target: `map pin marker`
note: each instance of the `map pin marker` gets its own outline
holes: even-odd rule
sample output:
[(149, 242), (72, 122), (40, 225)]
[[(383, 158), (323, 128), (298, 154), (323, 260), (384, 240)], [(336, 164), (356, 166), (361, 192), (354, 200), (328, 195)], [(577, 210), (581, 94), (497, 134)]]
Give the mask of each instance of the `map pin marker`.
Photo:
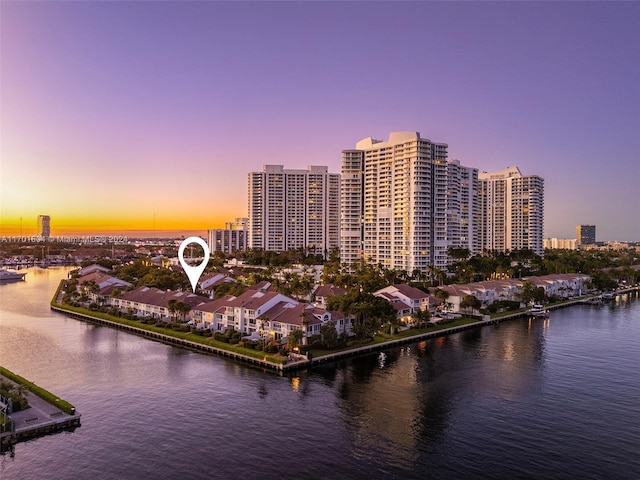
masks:
[[(178, 251), (178, 257), (181, 265), (190, 281), (194, 294), (199, 279), (208, 263), (210, 255), (210, 251), (206, 242), (200, 237), (193, 236), (184, 240), (181, 244)], [(185, 260), (183, 255), (185, 247), (192, 243), (197, 243), (204, 249), (204, 260), (200, 265), (194, 266), (190, 266)]]

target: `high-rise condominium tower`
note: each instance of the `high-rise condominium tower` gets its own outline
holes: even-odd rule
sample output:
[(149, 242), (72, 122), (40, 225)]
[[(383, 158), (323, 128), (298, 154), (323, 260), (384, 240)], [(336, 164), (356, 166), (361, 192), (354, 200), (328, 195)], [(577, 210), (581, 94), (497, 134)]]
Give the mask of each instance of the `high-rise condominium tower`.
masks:
[(249, 172), (249, 202), (248, 247), (273, 251), (283, 251), (288, 249), (305, 248), (311, 253), (326, 255), (333, 248), (339, 246), (340, 186), (340, 174), (328, 173), (327, 166), (311, 166), (306, 170), (289, 170), (280, 165), (265, 165), (262, 172)]
[(248, 223), (248, 218), (236, 218), (234, 222), (225, 222), (225, 229), (208, 229), (208, 245), (211, 252), (220, 251), (227, 253), (233, 253), (237, 251), (244, 251), (246, 247), (246, 242)]
[(46, 238), (50, 236), (50, 215), (39, 215), (37, 221), (37, 227), (39, 232), (39, 236)]
[(475, 253), (478, 241), (474, 218), (477, 214), (477, 169), (461, 166), (458, 161), (447, 162), (447, 145), (421, 138), (419, 132), (392, 132), (386, 142), (369, 137), (357, 143), (355, 149), (342, 151), (340, 252), (342, 262), (350, 264), (359, 259), (410, 273), (417, 269), (426, 273), (430, 267), (446, 268), (449, 247), (467, 248)]
[(480, 173), (481, 211), (482, 224), (481, 229), (481, 244), (483, 249), (501, 251), (521, 249), (528, 249), (539, 255), (543, 256), (544, 184), (544, 180), (538, 176), (523, 176), (517, 167), (513, 166), (498, 172), (489, 173), (485, 172)]
[(596, 225), (576, 225), (576, 242), (578, 246), (585, 245), (592, 245), (596, 244)]

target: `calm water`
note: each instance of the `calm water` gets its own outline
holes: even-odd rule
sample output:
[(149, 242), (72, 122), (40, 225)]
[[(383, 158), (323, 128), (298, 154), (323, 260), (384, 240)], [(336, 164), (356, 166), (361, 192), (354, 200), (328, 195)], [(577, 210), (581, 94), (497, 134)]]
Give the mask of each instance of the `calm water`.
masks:
[(640, 479), (640, 302), (635, 294), (603, 308), (574, 307), (552, 312), (550, 320), (513, 321), (388, 351), (385, 361), (374, 355), (284, 378), (219, 358), (200, 355), (106, 328), (89, 325), (49, 311), (48, 303), (65, 268), (30, 269), (25, 282), (0, 286), (0, 364), (72, 402), (82, 415), (82, 426), (71, 433), (60, 433), (16, 445), (14, 455), (0, 455), (1, 479), (228, 479), (513, 478), (591, 478)]

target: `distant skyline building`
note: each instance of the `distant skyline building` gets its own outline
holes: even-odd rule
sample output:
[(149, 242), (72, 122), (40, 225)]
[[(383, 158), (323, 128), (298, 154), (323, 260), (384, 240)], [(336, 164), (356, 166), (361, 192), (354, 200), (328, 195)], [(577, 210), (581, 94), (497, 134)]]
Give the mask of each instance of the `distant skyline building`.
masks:
[(477, 202), (478, 170), (462, 166), (458, 160), (447, 161), (448, 146), (421, 137), (419, 132), (391, 132), (387, 142), (368, 137), (356, 143), (355, 149), (342, 150), (340, 251), (342, 263), (351, 264), (359, 259), (391, 269), (428, 272), (430, 267), (445, 268), (449, 260), (447, 251), (449, 247), (467, 248), (474, 253), (479, 249), (476, 217), (479, 211)]
[(50, 215), (39, 215), (37, 219), (37, 226), (40, 237), (49, 238), (51, 233), (50, 226)]
[(534, 175), (523, 176), (517, 166), (513, 166), (500, 171), (490, 173), (480, 172), (481, 244), (483, 249), (505, 252), (520, 249), (529, 249), (541, 257), (544, 253), (543, 242), (544, 210), (544, 181), (541, 177)]
[(280, 252), (290, 249), (305, 248), (311, 253), (327, 255), (332, 248), (339, 246), (340, 211), (340, 174), (329, 173), (327, 166), (309, 166), (307, 170), (285, 169), (283, 165), (265, 165), (262, 172), (249, 172), (248, 225), (248, 247)]
[(596, 245), (596, 225), (576, 225), (576, 238), (578, 246), (589, 245)]
[(543, 244), (544, 249), (556, 249), (577, 250), (577, 239), (564, 239), (552, 237), (553, 238), (544, 239)]
[(240, 251), (245, 251), (247, 244), (248, 218), (236, 218), (234, 222), (225, 222), (225, 229), (212, 229), (208, 230), (208, 246), (211, 252), (219, 251), (230, 254)]

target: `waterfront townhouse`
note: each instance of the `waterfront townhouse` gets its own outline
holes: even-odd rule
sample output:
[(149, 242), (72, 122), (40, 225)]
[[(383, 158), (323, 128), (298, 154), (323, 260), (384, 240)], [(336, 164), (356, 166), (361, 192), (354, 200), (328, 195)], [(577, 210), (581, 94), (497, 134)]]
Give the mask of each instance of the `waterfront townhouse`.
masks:
[(215, 288), (222, 283), (231, 282), (236, 282), (236, 280), (225, 273), (215, 272), (216, 273), (211, 273), (201, 276), (198, 282), (198, 287), (202, 293), (208, 295), (213, 298)]
[(288, 337), (291, 332), (295, 330), (303, 330), (305, 338), (315, 334), (320, 334), (320, 328), (322, 324), (329, 321), (331, 317), (330, 313), (324, 310), (305, 303), (300, 303), (296, 305), (290, 302), (280, 302), (259, 318), (260, 325), (263, 325), (264, 332), (277, 340)]
[(484, 307), (491, 305), (495, 301), (507, 300), (512, 301), (520, 301), (520, 296), (524, 282), (528, 281), (537, 287), (543, 288), (546, 296), (566, 298), (582, 295), (587, 291), (590, 276), (583, 274), (554, 274), (543, 276), (534, 276), (518, 279), (492, 280), (467, 284), (443, 286), (439, 288), (448, 293), (447, 301), (452, 305), (452, 311), (456, 312), (460, 311), (460, 304), (466, 295), (472, 295), (481, 301)]
[(567, 273), (569, 274), (553, 274), (536, 277), (528, 277), (524, 279), (545, 290), (545, 294), (549, 297), (558, 297), (565, 298), (577, 296), (586, 293), (591, 276), (583, 274)]
[(88, 295), (90, 301), (105, 304), (110, 304), (110, 295), (118, 290), (125, 290), (133, 284), (107, 274), (100, 269), (93, 269), (88, 273), (79, 277), (78, 282), (79, 291)]
[(277, 340), (285, 338), (294, 330), (303, 330), (305, 338), (320, 333), (320, 327), (325, 323), (331, 320), (336, 321), (336, 330), (341, 333), (351, 334), (351, 324), (342, 314), (297, 301), (291, 298), (276, 292), (265, 292), (251, 289), (236, 297), (229, 295), (200, 305), (193, 309), (193, 317), (198, 327), (215, 331), (223, 332), (230, 328), (240, 332), (247, 336), (258, 338), (265, 335)]
[(384, 288), (374, 292), (374, 295), (384, 297), (385, 295), (400, 300), (410, 308), (410, 313), (420, 310), (427, 310), (429, 303), (429, 294), (407, 284), (396, 284)]
[(193, 311), (194, 319), (205, 328), (223, 332), (228, 328), (232, 328), (249, 336), (263, 328), (258, 321), (259, 317), (280, 302), (287, 302), (297, 306), (299, 302), (279, 293), (250, 289), (238, 296), (227, 296), (200, 306)]
[(184, 303), (190, 307), (191, 311), (183, 317), (186, 320), (193, 318), (193, 309), (199, 305), (209, 301), (209, 298), (188, 292), (167, 290), (163, 290), (152, 287), (140, 287), (133, 290), (126, 292), (111, 299), (111, 305), (125, 312), (131, 311), (135, 315), (141, 317), (148, 316), (165, 321), (169, 321), (174, 318), (177, 318), (180, 314), (172, 309), (173, 301)]
[(76, 271), (78, 277), (82, 276), (87, 275), (96, 271), (100, 271), (104, 273), (110, 272), (111, 270), (98, 264), (92, 264), (85, 267), (83, 267)]
[(348, 292), (346, 290), (340, 287), (336, 286), (332, 284), (327, 284), (323, 285), (317, 285), (312, 292), (312, 296), (314, 299), (314, 305), (321, 308), (326, 308), (326, 304), (328, 297), (333, 296), (337, 296), (344, 295)]

